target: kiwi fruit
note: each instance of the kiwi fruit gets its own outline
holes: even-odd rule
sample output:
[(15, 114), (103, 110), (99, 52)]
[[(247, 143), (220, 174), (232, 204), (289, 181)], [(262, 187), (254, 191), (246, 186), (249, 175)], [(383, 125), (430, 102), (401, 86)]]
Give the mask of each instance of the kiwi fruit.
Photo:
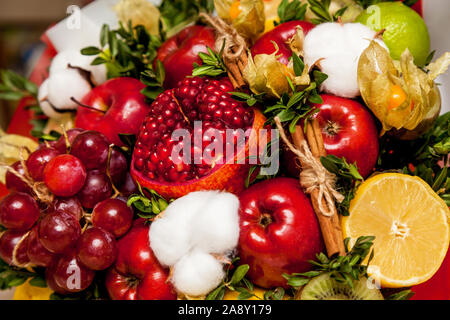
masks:
[(308, 284), (303, 287), (300, 297), (301, 300), (384, 300), (380, 290), (368, 286), (367, 278), (363, 277), (358, 280), (353, 281), (353, 288), (346, 283), (341, 283), (330, 277), (330, 273), (324, 273), (310, 280)]

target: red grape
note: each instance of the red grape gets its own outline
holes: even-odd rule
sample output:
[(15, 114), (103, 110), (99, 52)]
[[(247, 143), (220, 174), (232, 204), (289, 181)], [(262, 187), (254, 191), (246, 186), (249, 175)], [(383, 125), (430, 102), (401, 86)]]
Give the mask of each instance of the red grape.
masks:
[(107, 159), (109, 151), (109, 142), (106, 137), (102, 134), (98, 132), (94, 131), (86, 131), (76, 136), (72, 144), (70, 153), (80, 159), (88, 171), (89, 170), (98, 169), (102, 169), (106, 168)]
[(96, 204), (110, 197), (112, 192), (112, 187), (108, 176), (104, 173), (98, 170), (94, 170), (88, 172), (85, 184), (78, 194), (78, 198), (84, 208), (88, 209), (92, 209)]
[(94, 208), (92, 215), (92, 222), (93, 226), (101, 228), (108, 231), (112, 234), (117, 238), (121, 237), (128, 231), (132, 224), (133, 218), (133, 213), (132, 208), (128, 207), (126, 203), (118, 199), (107, 199), (97, 204)]
[(74, 216), (63, 211), (57, 211), (48, 214), (39, 222), (39, 238), (42, 245), (50, 252), (59, 254), (67, 251), (75, 246), (77, 241), (81, 234), (81, 228), (79, 223)]
[(95, 273), (94, 271), (87, 268), (80, 263), (76, 258), (75, 254), (71, 253), (60, 258), (54, 267), (54, 271), (53, 275), (56, 285), (68, 292), (79, 292), (85, 290), (92, 283)]
[[(54, 148), (58, 150), (61, 154), (68, 153), (67, 150), (66, 139), (64, 135), (62, 135), (55, 144)], [(81, 133), (84, 132), (84, 129), (76, 128), (72, 128), (74, 129), (71, 129), (66, 132), (69, 143), (69, 145), (71, 145), (76, 137)]]
[(66, 155), (60, 155), (52, 159), (46, 166), (44, 172), (44, 179), (45, 183), (49, 189), (54, 195), (62, 197), (69, 197), (73, 196), (79, 192), (85, 183), (87, 174), (85, 168), (80, 160), (74, 156), (65, 154)]
[(37, 224), (30, 232), (28, 236), (27, 243), (27, 254), (32, 264), (43, 267), (48, 267), (51, 263), (55, 256), (55, 255), (43, 247), (39, 239), (38, 226)]
[[(13, 251), (16, 246), (26, 233), (25, 231), (20, 231), (6, 230), (0, 238), (0, 258), (9, 265), (13, 265)], [(22, 249), (19, 256), (19, 252), (16, 253), (16, 260), (22, 263), (29, 260), (24, 253)], [(24, 239), (23, 243), (28, 240)]]
[(112, 234), (100, 228), (93, 227), (86, 230), (79, 239), (77, 246), (77, 257), (83, 265), (93, 270), (104, 270), (113, 264), (116, 258), (117, 254), (116, 241)]
[(43, 181), (44, 177), (43, 175), (44, 169), (46, 165), (50, 160), (54, 158), (60, 154), (56, 149), (45, 147), (37, 150), (30, 155), (26, 162), (27, 169), (31, 177), (36, 181)]
[[(128, 167), (127, 160), (124, 154), (119, 149), (115, 147), (116, 148), (112, 148), (110, 160), (109, 165), (109, 172), (112, 180), (115, 186), (118, 186), (125, 182)], [(106, 171), (106, 166), (105, 169)]]
[(23, 193), (12, 193), (1, 200), (0, 205), (0, 224), (9, 229), (16, 230), (27, 230), (31, 228), (39, 218), (40, 212), (38, 205), (34, 199), (29, 194)]
[(120, 193), (125, 196), (128, 197), (133, 194), (138, 192), (138, 188), (131, 175), (129, 172), (127, 172), (125, 180), (119, 187)]
[[(23, 192), (25, 193), (32, 194), (32, 189), (22, 180), (10, 171), (7, 171), (6, 175), (5, 176), (6, 186), (8, 190), (13, 191)], [(16, 161), (11, 167), (20, 174), (20, 175), (25, 176), (25, 171), (20, 161)]]
[(54, 259), (50, 265), (45, 269), (45, 276), (48, 289), (49, 288), (53, 291), (57, 293), (62, 294), (64, 295), (69, 293), (69, 292), (65, 290), (58, 285), (56, 284), (55, 277), (55, 270), (58, 260)]
[(53, 207), (54, 211), (64, 211), (73, 215), (76, 219), (78, 221), (82, 218), (83, 214), (83, 210), (82, 206), (80, 202), (76, 197), (71, 197), (73, 198), (59, 198), (55, 199), (53, 203)]

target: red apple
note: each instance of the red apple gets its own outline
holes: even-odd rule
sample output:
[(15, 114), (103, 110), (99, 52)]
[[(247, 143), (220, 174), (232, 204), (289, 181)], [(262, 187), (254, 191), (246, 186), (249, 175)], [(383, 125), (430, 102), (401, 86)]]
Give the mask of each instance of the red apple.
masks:
[[(321, 95), (324, 103), (316, 106), (321, 110), (316, 115), (322, 130), (322, 134), (325, 148), (327, 153), (341, 158), (345, 157), (348, 163), (355, 163), (362, 177), (366, 178), (372, 173), (378, 157), (379, 149), (378, 131), (374, 119), (368, 110), (362, 105), (354, 100), (323, 94), (325, 95)], [(294, 176), (298, 176), (299, 172), (299, 168), (295, 165), (295, 157), (291, 152), (287, 152), (285, 161), (287, 165), (288, 172)]]
[(317, 106), (321, 111), (316, 115), (322, 129), (325, 148), (328, 154), (334, 155), (338, 157), (345, 157), (348, 163), (356, 163), (360, 173), (364, 178), (371, 174), (378, 158), (379, 148), (378, 131), (373, 117), (365, 107), (356, 101), (330, 95), (322, 95), (323, 104)]
[(250, 265), (247, 275), (254, 284), (266, 288), (271, 288), (281, 286), (286, 287), (287, 283), (282, 275), (300, 272), (305, 272), (311, 269), (308, 260), (315, 259), (315, 255), (324, 249), (318, 222), (309, 199), (303, 192), (297, 179), (285, 178), (277, 178), (257, 183), (240, 194), (240, 228), (239, 249), (240, 263)]
[(105, 285), (112, 300), (175, 300), (177, 296), (172, 287), (168, 281), (169, 272), (161, 266), (151, 250), (148, 236), (149, 226), (145, 225), (142, 220), (138, 220), (129, 233), (119, 240), (117, 244), (118, 254), (115, 265), (107, 271)]
[(193, 66), (194, 63), (201, 64), (201, 60), (198, 56), (198, 53), (202, 52), (207, 53), (207, 47), (214, 49), (215, 43), (215, 34), (213, 28), (195, 25), (186, 28), (174, 36), (165, 41), (158, 50), (156, 59), (161, 61), (164, 65), (166, 76), (164, 86), (167, 89), (175, 87), (179, 81), (192, 74)]
[(138, 134), (141, 125), (150, 108), (150, 104), (147, 104), (145, 96), (140, 92), (146, 86), (138, 80), (131, 78), (122, 77), (110, 80), (99, 86), (94, 88), (88, 95), (83, 98), (81, 107), (79, 106), (75, 122), (75, 126), (84, 129), (98, 131), (102, 133), (113, 143), (119, 146), (123, 145), (118, 134)]
[(304, 21), (290, 21), (279, 25), (275, 28), (261, 36), (255, 43), (251, 48), (251, 52), (253, 57), (259, 54), (273, 54), (276, 50), (273, 42), (275, 42), (279, 48), (278, 54), (281, 56), (277, 59), (282, 63), (287, 65), (291, 56), (292, 56), (292, 52), (288, 44), (289, 40), (295, 35), (298, 25), (302, 28), (305, 35), (312, 29), (314, 28), (314, 24)]

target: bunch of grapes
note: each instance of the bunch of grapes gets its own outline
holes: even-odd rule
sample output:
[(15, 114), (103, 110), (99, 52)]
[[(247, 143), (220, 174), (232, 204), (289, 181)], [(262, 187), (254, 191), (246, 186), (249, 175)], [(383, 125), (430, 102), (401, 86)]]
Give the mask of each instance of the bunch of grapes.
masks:
[(45, 268), (47, 284), (54, 291), (63, 294), (84, 291), (94, 279), (95, 272), (110, 267), (115, 261), (117, 254), (116, 239), (126, 234), (133, 222), (133, 211), (126, 203), (126, 196), (134, 192), (136, 187), (128, 172), (127, 158), (120, 149), (111, 145), (105, 136), (99, 132), (71, 129), (57, 141), (41, 143), (37, 150), (30, 155), (27, 160), (14, 163), (6, 175), (6, 186), (12, 192), (0, 202), (0, 223), (5, 229), (0, 238), (0, 258), (9, 264), (18, 267), (36, 266)]

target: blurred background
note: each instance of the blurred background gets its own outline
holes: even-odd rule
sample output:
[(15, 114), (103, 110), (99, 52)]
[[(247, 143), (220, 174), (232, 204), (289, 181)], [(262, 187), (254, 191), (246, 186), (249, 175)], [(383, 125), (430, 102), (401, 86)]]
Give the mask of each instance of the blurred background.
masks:
[[(44, 31), (52, 24), (66, 17), (68, 5), (77, 5), (82, 6), (92, 1), (90, 0), (0, 0), (0, 69), (11, 69), (25, 76), (28, 76), (44, 48), (44, 45), (40, 42), (40, 38)], [(16, 103), (8, 103), (4, 101), (0, 101), (0, 127), (5, 130), (7, 126), (16, 106)]]
[[(41, 34), (51, 25), (67, 16), (67, 8), (71, 5), (83, 6), (93, 0), (0, 0), (0, 69), (11, 69), (25, 76), (28, 76), (45, 46), (40, 41)], [(430, 31), (432, 50), (436, 49), (435, 57), (439, 57), (443, 52), (450, 51), (450, 39), (448, 32), (450, 25), (450, 0), (423, 0), (424, 17)], [(443, 102), (443, 110), (448, 111), (450, 107), (448, 103), (450, 91), (450, 71), (438, 78)], [(17, 104), (0, 101), (0, 128), (6, 129)]]

